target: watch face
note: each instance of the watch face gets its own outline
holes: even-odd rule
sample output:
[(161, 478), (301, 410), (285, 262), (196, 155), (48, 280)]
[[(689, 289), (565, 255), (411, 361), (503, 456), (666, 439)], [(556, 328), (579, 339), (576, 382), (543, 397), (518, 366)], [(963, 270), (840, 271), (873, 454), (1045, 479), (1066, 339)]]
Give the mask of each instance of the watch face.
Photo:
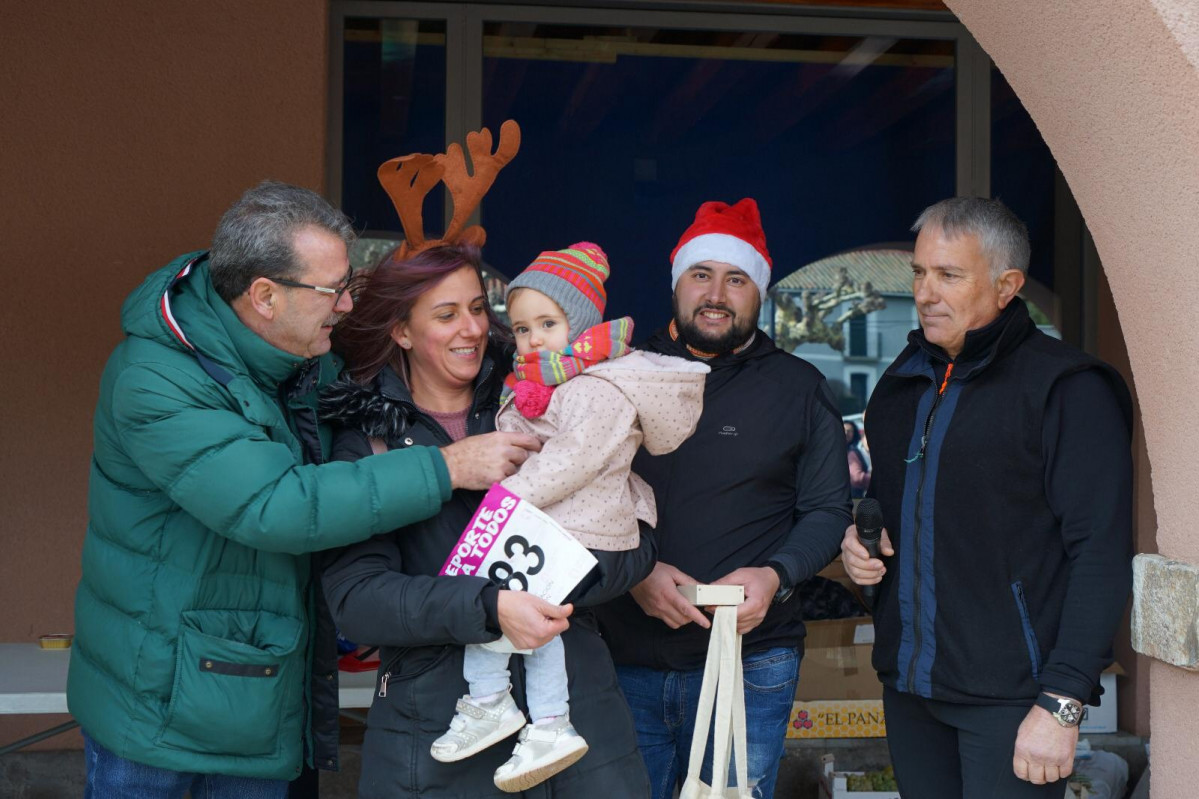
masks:
[(1060, 706), (1057, 715), (1062, 723), (1069, 726), (1075, 726), (1079, 724), (1082, 718), (1082, 707), (1077, 703), (1065, 700), (1059, 700)]

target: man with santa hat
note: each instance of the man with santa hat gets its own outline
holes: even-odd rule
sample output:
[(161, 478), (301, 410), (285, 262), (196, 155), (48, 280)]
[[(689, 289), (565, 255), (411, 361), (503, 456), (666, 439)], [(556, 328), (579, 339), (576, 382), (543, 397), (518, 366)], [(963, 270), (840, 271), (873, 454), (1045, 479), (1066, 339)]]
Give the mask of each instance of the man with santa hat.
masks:
[[(733, 204), (704, 202), (672, 254), (673, 320), (643, 345), (648, 350), (708, 363), (703, 412), (696, 431), (678, 450), (663, 456), (638, 455), (633, 468), (655, 491), (659, 520), (655, 535), (660, 559), (652, 574), (625, 596), (599, 610), (601, 627), (616, 663), (621, 685), (631, 708), (656, 799), (669, 799), (685, 776), (711, 625), (707, 616), (680, 595), (678, 585), (714, 583), (744, 585), (745, 601), (738, 609), (738, 632), (742, 634), (748, 744), (747, 771), (756, 797), (772, 797), (794, 695), (804, 633), (799, 601), (789, 601), (796, 585), (817, 573), (837, 556), (843, 531), (851, 521), (848, 474), (841, 417), (825, 380), (816, 368), (782, 350), (756, 325), (773, 267), (755, 200), (747, 198)], [(702, 779), (711, 779), (710, 750)]]

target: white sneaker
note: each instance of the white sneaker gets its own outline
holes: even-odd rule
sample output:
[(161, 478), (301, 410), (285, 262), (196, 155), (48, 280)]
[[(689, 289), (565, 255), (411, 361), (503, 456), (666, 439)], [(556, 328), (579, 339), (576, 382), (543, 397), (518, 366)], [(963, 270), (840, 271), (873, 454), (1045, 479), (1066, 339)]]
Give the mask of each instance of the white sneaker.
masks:
[(563, 716), (548, 724), (542, 725), (527, 724), (523, 729), (511, 758), (496, 770), (493, 783), (502, 791), (513, 793), (529, 789), (570, 766), (584, 756), (590, 747), (570, 724), (568, 716)]
[(450, 723), (450, 729), (433, 743), (430, 750), (433, 758), (440, 762), (454, 762), (471, 756), (512, 735), (522, 728), (526, 721), (525, 715), (516, 705), (509, 690), (490, 702), (480, 703), (467, 696), (460, 698), (456, 705), (456, 713)]

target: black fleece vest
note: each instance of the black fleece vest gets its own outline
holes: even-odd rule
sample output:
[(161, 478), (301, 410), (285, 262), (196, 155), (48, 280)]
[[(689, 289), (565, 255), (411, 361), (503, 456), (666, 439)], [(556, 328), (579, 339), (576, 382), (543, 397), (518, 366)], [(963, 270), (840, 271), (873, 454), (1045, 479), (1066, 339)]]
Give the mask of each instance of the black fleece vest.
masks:
[(938, 393), (948, 357), (914, 330), (908, 346), (878, 383), (865, 414), (873, 468), (870, 495), (879, 499), (896, 554), (890, 561), (875, 608), (876, 636), (873, 660), (883, 684), (927, 698), (982, 704), (1025, 704), (1037, 695), (1041, 665), (1056, 640), (1066, 588), (1066, 555), (1058, 523), (1046, 497), (1043, 431), (1048, 397), (1058, 379), (1081, 370), (1096, 369), (1108, 377), (1128, 417), (1131, 403), (1122, 379), (1111, 367), (1037, 330), (1021, 300), (1014, 301), (995, 324), (986, 347), (970, 354), (970, 338), (942, 394)]

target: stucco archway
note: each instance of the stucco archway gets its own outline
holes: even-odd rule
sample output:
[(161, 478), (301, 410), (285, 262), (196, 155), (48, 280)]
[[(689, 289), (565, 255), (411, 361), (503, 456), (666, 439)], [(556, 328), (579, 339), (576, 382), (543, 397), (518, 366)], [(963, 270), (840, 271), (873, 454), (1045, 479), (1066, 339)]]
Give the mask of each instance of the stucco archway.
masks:
[[(1199, 533), (1193, 526), (1199, 507), (1194, 455), (1199, 449), (1199, 432), (1193, 409), (1199, 389), (1199, 233), (1199, 9), (1192, 0), (1056, 0), (1047, 4), (1022, 0), (946, 0), (951, 8), (1002, 70), (1039, 127), (1070, 186), (1096, 242), (1112, 291), (1125, 337), (1141, 407), (1151, 467), (1159, 552), (1176, 559), (1199, 565)], [(1150, 671), (1154, 797), (1193, 795), (1192, 758), (1197, 741), (1193, 720), (1199, 716), (1199, 676), (1155, 661)]]

